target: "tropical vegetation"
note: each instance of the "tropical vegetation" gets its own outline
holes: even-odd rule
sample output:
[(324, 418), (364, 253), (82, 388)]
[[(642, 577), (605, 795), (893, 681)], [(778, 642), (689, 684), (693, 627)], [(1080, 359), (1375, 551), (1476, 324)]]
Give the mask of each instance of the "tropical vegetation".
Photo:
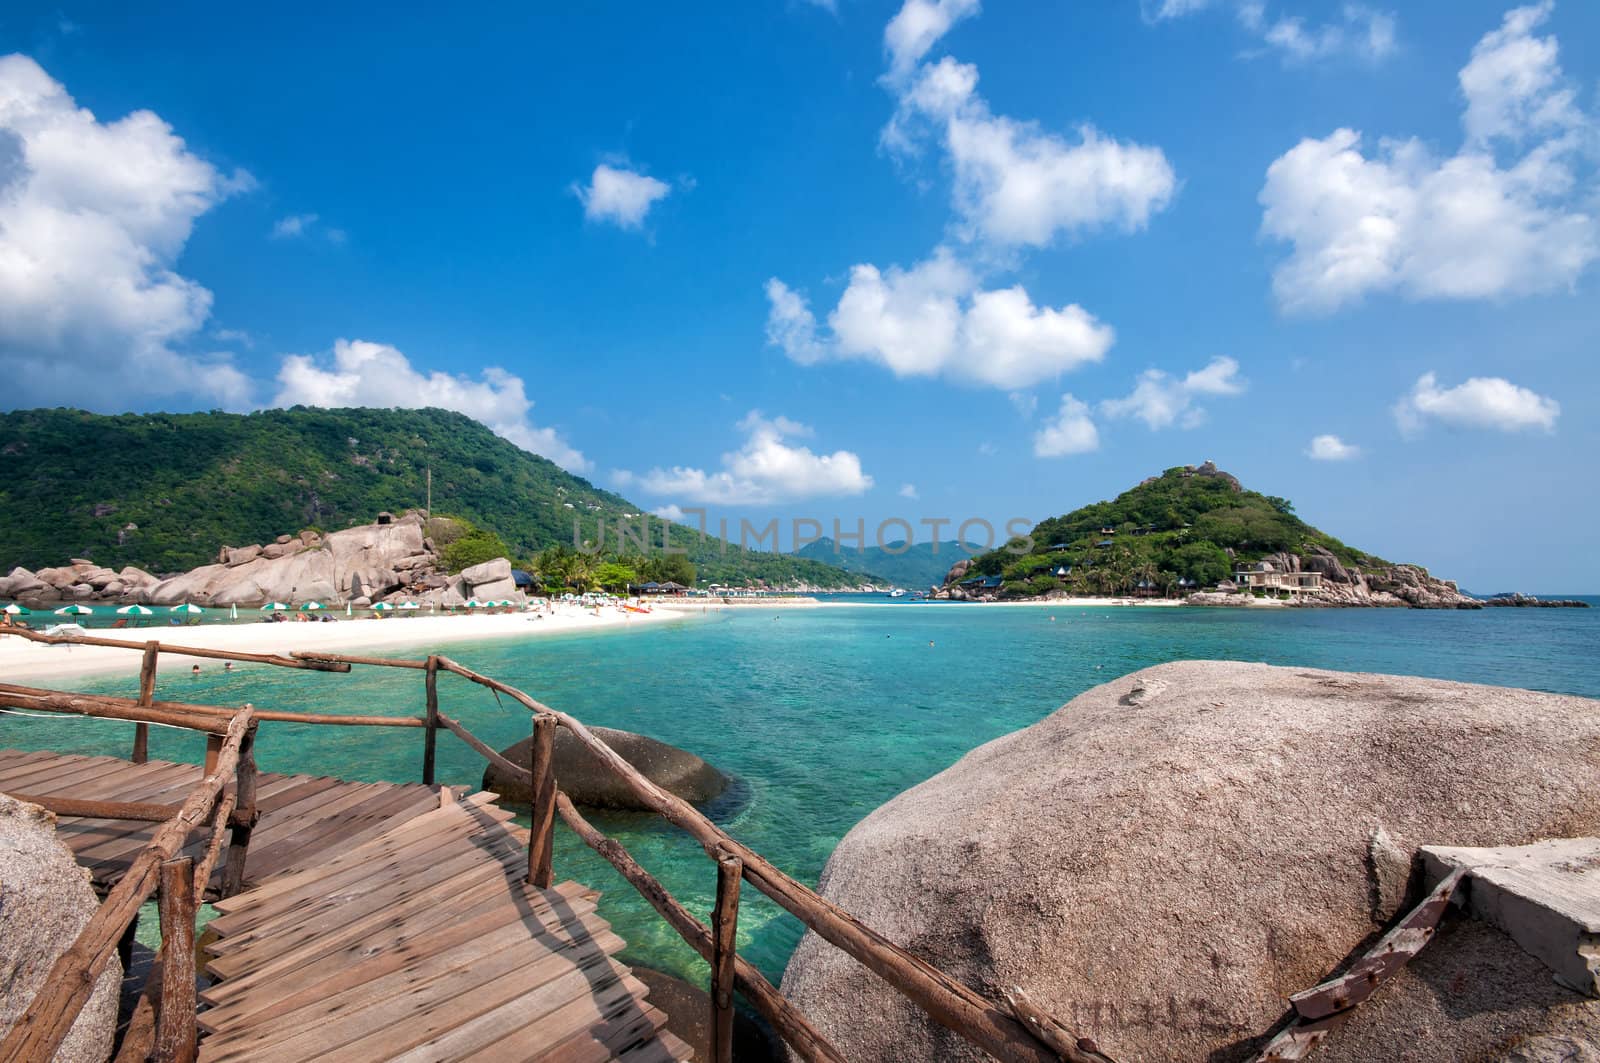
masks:
[[(745, 586), (849, 588), (865, 581), (830, 564), (773, 552), (745, 549), (684, 525), (668, 525), (639, 506), (514, 445), (465, 415), (442, 410), (320, 409), (297, 407), (242, 415), (225, 413), (95, 415), (67, 408), (0, 413), (0, 571), (58, 565), (79, 556), (113, 568), (133, 564), (160, 575), (215, 561), (220, 546), (262, 543), (308, 528), (325, 532), (372, 521), (379, 512), (425, 507), (460, 518), (470, 530), (441, 547), (452, 567), (503, 555), (526, 565), (555, 545), (587, 555), (660, 553), (663, 531), (690, 567), (671, 570), (710, 583)], [(637, 527), (648, 519), (650, 549), (614, 534), (620, 520)]]
[(1098, 502), (1042, 522), (1027, 536), (976, 558), (962, 579), (1001, 578), (1000, 597), (1041, 596), (1057, 590), (1071, 594), (1108, 595), (1143, 591), (1160, 594), (1213, 585), (1228, 577), (1236, 566), (1279, 552), (1304, 552), (1319, 546), (1344, 563), (1369, 568), (1389, 563), (1348, 545), (1298, 518), (1289, 500), (1244, 489), (1235, 478), (1208, 466), (1171, 468), (1109, 501)]

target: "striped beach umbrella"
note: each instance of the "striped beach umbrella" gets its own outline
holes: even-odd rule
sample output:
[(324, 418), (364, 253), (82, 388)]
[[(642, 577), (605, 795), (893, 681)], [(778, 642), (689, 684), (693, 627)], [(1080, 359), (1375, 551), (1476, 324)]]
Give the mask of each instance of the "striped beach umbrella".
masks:
[(316, 611), (324, 608), (320, 602), (313, 601), (309, 601), (300, 605), (300, 611)]
[(11, 616), (26, 615), (31, 615), (32, 611), (19, 604), (12, 603), (5, 606), (2, 611), (6, 614)]
[(93, 608), (79, 604), (73, 604), (54, 610), (56, 615), (93, 615)]
[(385, 612), (393, 609), (395, 607), (388, 603), (379, 601), (371, 606), (372, 610), (376, 612)]
[(153, 611), (145, 606), (136, 604), (119, 607), (116, 611), (118, 615), (148, 616), (152, 615)]
[(185, 603), (171, 607), (168, 611), (173, 614), (192, 615), (202, 615), (205, 611), (204, 609), (191, 603)]
[(475, 598), (467, 600), (464, 604), (468, 609), (485, 608), (485, 603)]
[(261, 607), (261, 612), (277, 612), (288, 611), (291, 607), (287, 604), (280, 602), (271, 602)]
[(413, 611), (420, 608), (417, 602), (407, 600), (399, 604), (398, 609), (408, 611)]

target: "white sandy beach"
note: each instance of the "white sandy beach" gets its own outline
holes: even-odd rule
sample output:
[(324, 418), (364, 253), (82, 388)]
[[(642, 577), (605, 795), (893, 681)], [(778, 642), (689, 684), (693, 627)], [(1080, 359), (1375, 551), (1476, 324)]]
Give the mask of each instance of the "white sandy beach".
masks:
[[(596, 613), (574, 607), (558, 607), (554, 614), (433, 615), (346, 620), (330, 623), (277, 623), (213, 624), (178, 628), (157, 626), (123, 631), (91, 630), (88, 635), (137, 642), (156, 640), (168, 645), (262, 653), (305, 651), (394, 654), (412, 648), (422, 657), (433, 647), (455, 642), (497, 638), (531, 638), (554, 634), (610, 631), (616, 633), (686, 618), (682, 611), (660, 610), (649, 613), (630, 613), (608, 608)], [(16, 637), (0, 636), (0, 682), (52, 684), (87, 675), (138, 675), (142, 655), (135, 650), (96, 646), (43, 644)], [(188, 671), (196, 662), (206, 671), (222, 668), (222, 661), (189, 658), (170, 653), (160, 656), (161, 671)]]

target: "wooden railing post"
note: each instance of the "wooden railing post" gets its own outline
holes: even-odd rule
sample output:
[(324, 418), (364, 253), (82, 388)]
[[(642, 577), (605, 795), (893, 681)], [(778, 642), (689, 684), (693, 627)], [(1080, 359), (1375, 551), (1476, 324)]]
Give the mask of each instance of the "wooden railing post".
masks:
[(733, 1048), (733, 1001), (736, 973), (736, 943), (739, 895), (743, 864), (738, 857), (724, 851), (717, 858), (718, 881), (712, 928), (711, 991), (712, 1009), (710, 1046), (712, 1063), (731, 1063)]
[(548, 713), (534, 716), (530, 758), (532, 819), (529, 846), (529, 867), (527, 881), (538, 889), (549, 889), (553, 883), (553, 837), (556, 808), (556, 783), (553, 767), (553, 747), (558, 721)]
[(241, 741), (237, 764), (235, 798), (230, 820), (231, 836), (220, 893), (224, 897), (234, 896), (242, 889), (248, 850), (253, 828), (258, 818), (256, 799), (257, 781), (257, 768), (253, 750), (257, 734), (257, 725), (253, 720)]
[[(140, 676), (139, 706), (148, 709), (153, 704), (159, 648), (159, 642), (151, 641), (145, 644)], [(149, 728), (147, 723), (141, 722), (136, 724), (135, 736), (131, 759), (134, 764), (146, 763), (148, 759), (148, 742)]]
[(435, 757), (439, 710), (437, 689), (438, 661), (437, 656), (431, 655), (427, 658), (425, 678), (426, 702), (426, 723), (422, 777), (423, 784), (431, 786), (435, 784)]
[(224, 740), (222, 735), (216, 734), (208, 734), (203, 769), (203, 775), (209, 775), (215, 770)]
[(167, 860), (160, 866), (158, 899), (162, 937), (161, 994), (152, 1059), (158, 1063), (194, 1063), (197, 1051), (197, 1011), (195, 969), (195, 919), (193, 861), (189, 857)]

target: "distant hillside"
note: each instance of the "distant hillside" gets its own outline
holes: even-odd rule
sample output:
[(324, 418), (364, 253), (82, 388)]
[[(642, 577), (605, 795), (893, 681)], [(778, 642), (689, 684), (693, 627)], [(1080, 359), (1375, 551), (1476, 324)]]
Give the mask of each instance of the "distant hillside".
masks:
[(903, 540), (890, 543), (885, 547), (871, 546), (861, 549), (849, 545), (837, 546), (833, 540), (825, 537), (796, 551), (798, 556), (826, 563), (869, 578), (876, 584), (890, 584), (905, 588), (923, 590), (941, 583), (952, 564), (971, 555), (956, 541), (937, 543), (915, 543), (908, 548)]
[(1000, 596), (1034, 596), (1056, 591), (1086, 594), (1124, 594), (1145, 581), (1158, 591), (1172, 588), (1182, 579), (1207, 587), (1229, 576), (1237, 562), (1258, 560), (1269, 555), (1327, 552), (1342, 565), (1371, 570), (1389, 567), (1391, 563), (1348, 545), (1299, 519), (1288, 500), (1244, 489), (1237, 479), (1210, 464), (1172, 468), (1117, 496), (1041, 522), (1031, 533), (1032, 547), (1022, 556), (1002, 548), (977, 557), (964, 577), (1001, 576)]
[[(441, 410), (321, 409), (294, 408), (243, 415), (211, 413), (102, 416), (64, 409), (0, 413), (0, 573), (18, 564), (33, 569), (81, 556), (111, 568), (131, 564), (156, 572), (173, 572), (213, 561), (220, 546), (262, 542), (307, 528), (329, 531), (372, 521), (379, 511), (423, 507), (427, 496), (426, 471), (431, 467), (433, 510), (465, 517), (496, 532), (525, 557), (554, 544), (573, 544), (575, 519), (584, 539), (594, 541), (602, 518), (611, 532), (618, 517), (634, 517), (644, 509), (515, 446), (464, 415)], [(847, 588), (863, 581), (831, 565), (788, 555), (741, 550), (683, 527), (673, 527), (673, 543), (688, 550), (700, 576), (714, 582)], [(658, 523), (652, 520), (652, 541), (659, 546)]]

